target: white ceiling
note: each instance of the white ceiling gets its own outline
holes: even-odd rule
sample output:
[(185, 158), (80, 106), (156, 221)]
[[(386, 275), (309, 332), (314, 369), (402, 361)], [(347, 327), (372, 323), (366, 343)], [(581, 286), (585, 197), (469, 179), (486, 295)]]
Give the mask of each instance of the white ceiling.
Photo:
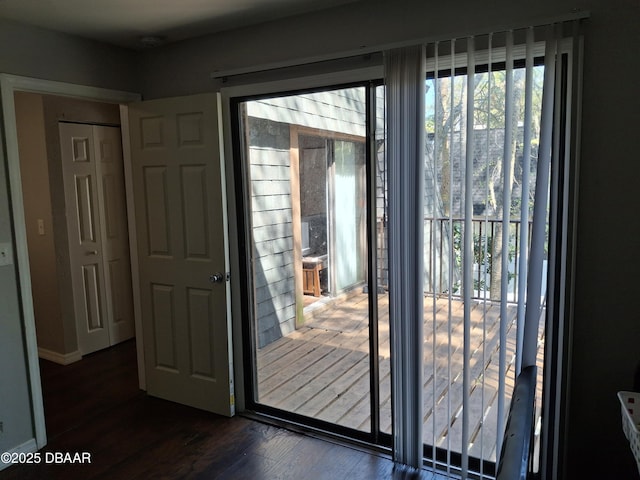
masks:
[(0, 18), (72, 34), (129, 48), (139, 49), (143, 47), (140, 39), (146, 36), (164, 37), (165, 42), (173, 42), (202, 35), (256, 24), (267, 21), (328, 8), (342, 4), (350, 3), (357, 0), (0, 0)]

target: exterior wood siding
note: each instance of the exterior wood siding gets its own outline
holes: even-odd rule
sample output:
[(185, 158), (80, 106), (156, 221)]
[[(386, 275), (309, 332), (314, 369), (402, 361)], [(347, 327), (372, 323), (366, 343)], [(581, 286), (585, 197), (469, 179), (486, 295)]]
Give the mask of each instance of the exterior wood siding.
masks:
[(258, 347), (261, 348), (293, 331), (295, 327), (295, 294), (291, 195), (290, 178), (290, 154), (289, 125), (263, 119), (248, 117), (248, 128), (252, 214), (252, 231), (254, 243), (255, 303), (257, 326)]

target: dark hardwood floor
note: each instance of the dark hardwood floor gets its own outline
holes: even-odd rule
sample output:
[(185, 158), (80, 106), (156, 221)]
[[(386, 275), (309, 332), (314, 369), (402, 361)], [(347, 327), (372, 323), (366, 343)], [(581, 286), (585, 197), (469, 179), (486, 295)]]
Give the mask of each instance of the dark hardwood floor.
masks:
[(226, 418), (148, 396), (138, 389), (135, 343), (131, 341), (88, 356), (81, 361), (66, 367), (40, 360), (48, 443), (41, 453), (44, 459), (46, 452), (78, 453), (87, 452), (92, 456), (90, 464), (61, 464), (15, 465), (0, 472), (1, 480), (92, 479), (147, 479), (154, 478), (249, 479), (253, 480), (270, 479), (404, 479), (437, 480), (447, 478), (427, 471), (413, 472), (395, 468), (389, 458), (287, 430), (239, 416)]

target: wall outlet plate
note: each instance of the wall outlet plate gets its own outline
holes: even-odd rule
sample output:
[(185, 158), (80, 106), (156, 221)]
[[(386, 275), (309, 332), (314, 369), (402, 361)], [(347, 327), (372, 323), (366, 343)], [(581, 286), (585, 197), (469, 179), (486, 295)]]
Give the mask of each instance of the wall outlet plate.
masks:
[(0, 243), (0, 266), (12, 265), (14, 261), (12, 247), (11, 243)]

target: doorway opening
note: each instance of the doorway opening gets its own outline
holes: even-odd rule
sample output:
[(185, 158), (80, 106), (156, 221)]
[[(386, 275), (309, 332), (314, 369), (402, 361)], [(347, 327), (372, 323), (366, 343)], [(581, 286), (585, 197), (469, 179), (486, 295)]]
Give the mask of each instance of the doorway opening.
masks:
[(380, 228), (386, 214), (384, 189), (380, 182), (380, 166), (376, 160), (384, 142), (384, 118), (375, 105), (384, 101), (384, 88), (369, 83), (271, 97), (234, 99), (231, 113), (236, 116), (236, 143), (242, 163), (235, 176), (242, 179), (242, 203), (249, 225), (243, 233), (247, 247), (244, 260), (251, 270), (244, 305), (252, 305), (245, 338), (246, 364), (251, 376), (246, 396), (248, 408), (288, 419), (329, 432), (338, 433), (373, 444), (391, 445), (388, 297), (384, 275), (386, 254), (380, 255)]
[(39, 356), (64, 365), (80, 360), (82, 356), (131, 338), (135, 335), (122, 147), (120, 128), (120, 113), (118, 105), (26, 92), (15, 92), (16, 124), (26, 228), (32, 294)]
[[(74, 426), (76, 417), (66, 414), (71, 409), (81, 418), (83, 401), (65, 396), (72, 381), (90, 397), (102, 397), (106, 409), (110, 400), (118, 401), (124, 382), (138, 387), (135, 347), (131, 280), (123, 172), (119, 106), (115, 105), (26, 92), (15, 92), (15, 105), (22, 185), (30, 263), (31, 282), (46, 423), (50, 438)], [(122, 343), (126, 344), (100, 357), (108, 361), (97, 363), (87, 356), (90, 366), (70, 366), (92, 352)], [(106, 374), (114, 391), (101, 393), (97, 385), (90, 387), (93, 378), (105, 379)], [(108, 374), (110, 362), (116, 362), (123, 375)], [(73, 270), (73, 253), (82, 262)], [(82, 123), (60, 123), (60, 119), (74, 120)], [(92, 242), (90, 247), (73, 240)]]
[[(33, 290), (39, 286), (48, 294), (47, 300), (62, 302), (65, 308), (72, 304), (69, 296), (55, 298), (60, 280), (58, 276), (49, 277), (31, 274), (31, 264), (35, 264), (38, 268), (57, 267), (56, 245), (52, 240), (53, 230), (66, 230), (64, 220), (53, 221), (53, 209), (48, 205), (49, 215), (38, 215), (28, 225), (26, 220), (27, 202), (38, 200), (51, 200), (50, 183), (46, 177), (23, 193), (21, 157), (19, 146), (18, 115), (16, 100), (18, 95), (33, 95), (31, 108), (35, 105), (37, 123), (28, 122), (24, 132), (38, 134), (27, 141), (27, 145), (40, 151), (39, 157), (41, 164), (37, 167), (45, 174), (50, 174), (47, 159), (47, 147), (50, 142), (57, 144), (57, 148), (50, 150), (60, 156), (60, 146), (57, 125), (58, 118), (54, 115), (53, 127), (47, 136), (42, 117), (44, 113), (44, 102), (38, 96), (47, 96), (53, 111), (62, 103), (83, 99), (88, 110), (81, 108), (77, 110), (72, 106), (68, 113), (70, 118), (94, 124), (95, 119), (74, 117), (88, 112), (99, 105), (108, 105), (115, 109), (115, 121), (98, 120), (97, 123), (120, 124), (121, 104), (135, 100), (139, 95), (90, 87), (86, 87), (2, 74), (1, 79), (7, 161), (11, 193), (17, 269), (20, 277), (20, 287), (29, 385), (34, 426), (34, 437), (28, 448), (42, 448), (47, 442), (40, 364), (46, 362), (61, 369), (83, 357), (77, 346), (74, 315), (65, 317), (68, 321), (62, 323), (60, 310), (39, 309), (46, 315), (57, 320), (58, 324), (39, 325), (37, 332), (35, 319), (36, 309), (33, 300)], [(36, 238), (50, 240), (48, 248), (33, 248), (29, 251), (27, 229), (34, 229)], [(60, 162), (54, 177), (60, 190), (58, 199), (63, 199)], [(44, 339), (53, 331), (58, 334), (48, 345), (38, 344), (37, 336)], [(144, 375), (138, 379), (140, 388), (144, 386)], [(56, 210), (57, 214), (66, 215), (63, 207)], [(134, 371), (138, 368), (134, 363), (131, 367)]]

